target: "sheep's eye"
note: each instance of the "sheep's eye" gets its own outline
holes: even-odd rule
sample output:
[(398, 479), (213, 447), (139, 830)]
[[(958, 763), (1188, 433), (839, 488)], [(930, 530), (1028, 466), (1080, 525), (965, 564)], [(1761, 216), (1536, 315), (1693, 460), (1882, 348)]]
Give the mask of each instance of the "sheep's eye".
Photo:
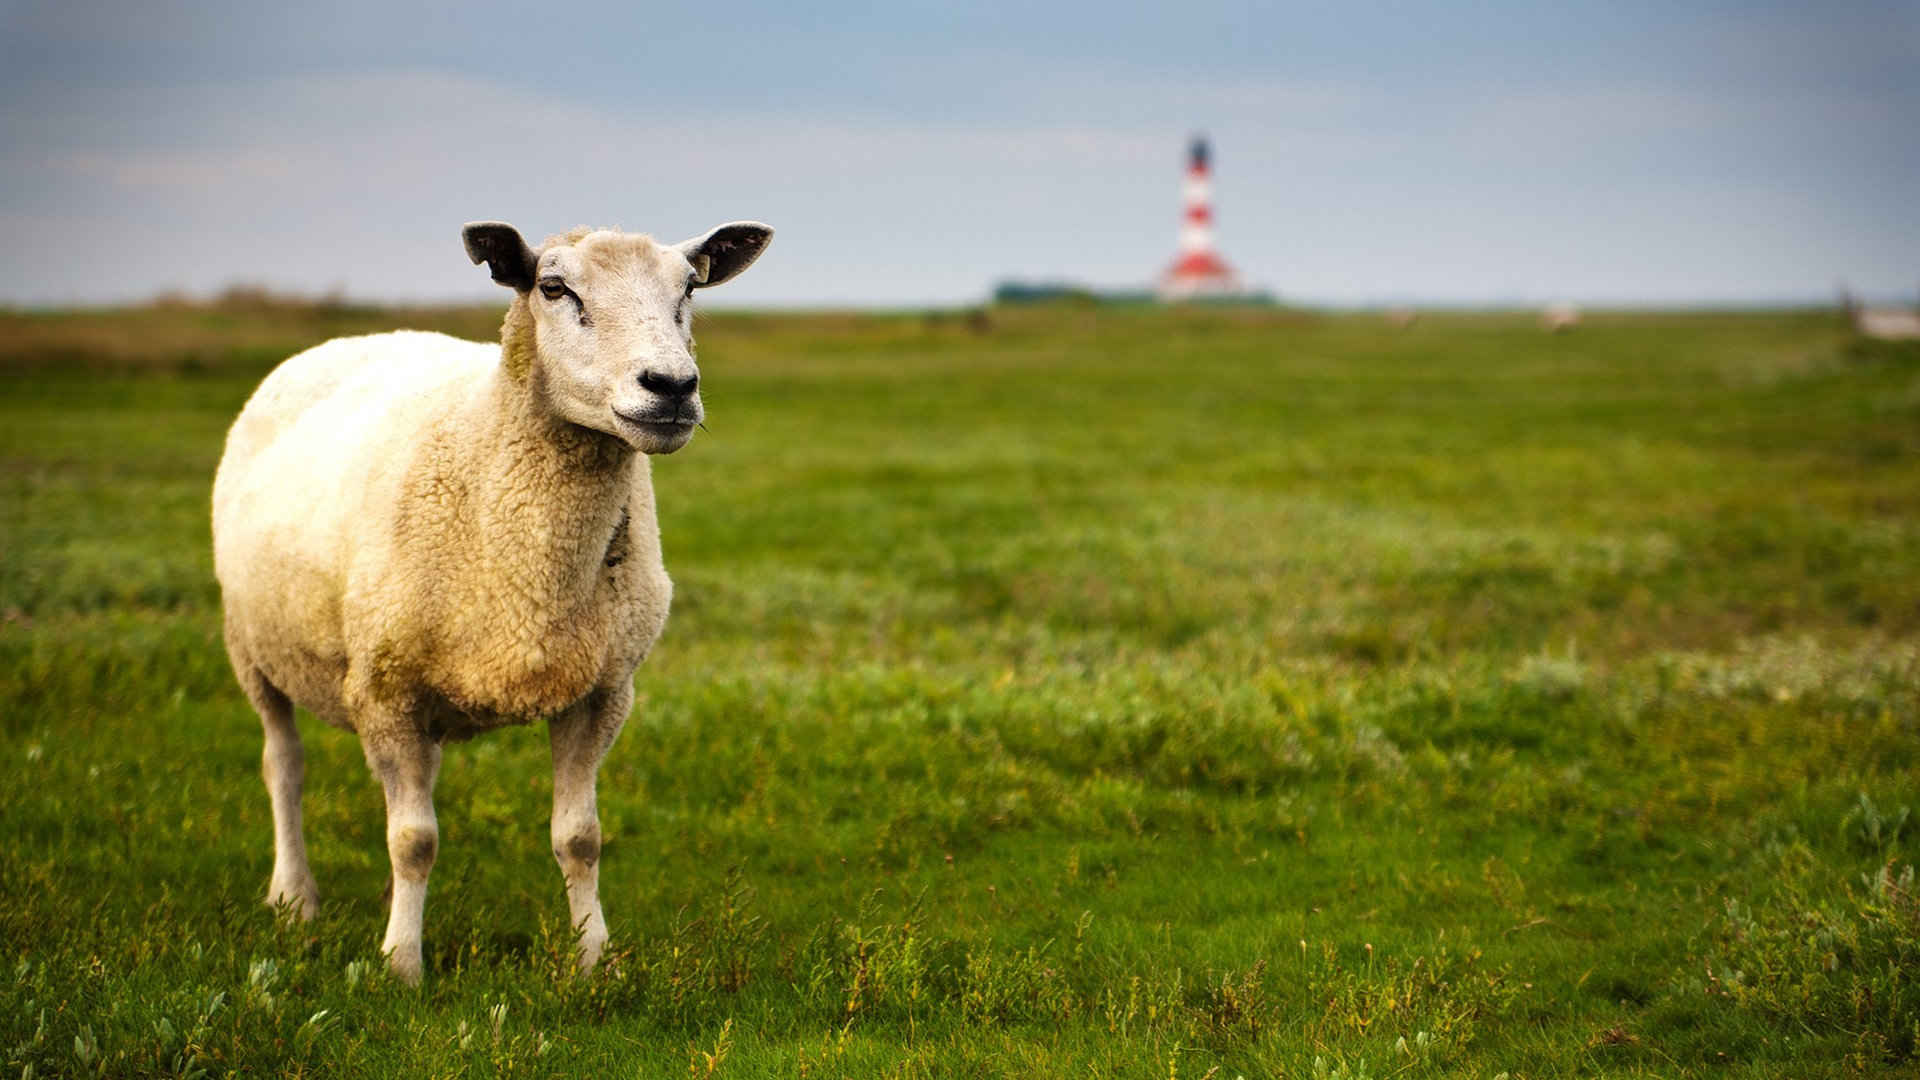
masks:
[(547, 279), (539, 282), (539, 288), (543, 296), (549, 300), (558, 300), (569, 292), (564, 283), (556, 279)]

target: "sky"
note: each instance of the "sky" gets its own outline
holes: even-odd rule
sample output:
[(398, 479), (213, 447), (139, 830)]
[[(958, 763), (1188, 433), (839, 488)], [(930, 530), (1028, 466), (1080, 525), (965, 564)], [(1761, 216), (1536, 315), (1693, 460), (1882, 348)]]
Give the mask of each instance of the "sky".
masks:
[(1186, 139), (1201, 130), (1213, 139), (1219, 247), (1246, 279), (1300, 303), (1728, 304), (1831, 299), (1841, 282), (1865, 296), (1916, 299), (1920, 282), (1920, 2), (1579, 3), (979, 2), (452, 3), (392, 0), (283, 5), (247, 0), (0, 0), (0, 304), (106, 304), (243, 283), (384, 302), (490, 299), (497, 288), (463, 256), (458, 231), (466, 220), (506, 219), (534, 240), (579, 224), (613, 225), (675, 241), (736, 218), (772, 223), (776, 241), (754, 270), (705, 299), (734, 306), (916, 306), (976, 303), (1003, 277), (1144, 288), (1174, 256)]

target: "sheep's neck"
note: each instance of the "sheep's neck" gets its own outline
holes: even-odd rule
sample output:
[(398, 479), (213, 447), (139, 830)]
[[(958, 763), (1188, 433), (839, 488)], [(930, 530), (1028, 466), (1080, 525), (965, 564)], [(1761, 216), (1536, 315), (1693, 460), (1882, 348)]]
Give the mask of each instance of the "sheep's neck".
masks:
[(476, 442), (478, 459), (467, 476), (474, 487), (479, 556), (507, 571), (515, 599), (525, 603), (530, 618), (564, 618), (593, 599), (609, 544), (627, 507), (637, 454), (611, 437), (566, 423), (545, 412), (531, 383), (499, 371), (479, 404), (487, 437)]

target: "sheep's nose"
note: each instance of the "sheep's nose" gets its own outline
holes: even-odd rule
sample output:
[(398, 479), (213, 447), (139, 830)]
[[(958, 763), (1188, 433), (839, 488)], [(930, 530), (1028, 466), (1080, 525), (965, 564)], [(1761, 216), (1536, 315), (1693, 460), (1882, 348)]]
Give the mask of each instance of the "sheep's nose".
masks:
[(651, 369), (643, 370), (638, 381), (642, 387), (650, 392), (665, 398), (684, 398), (694, 393), (698, 386), (699, 376), (695, 373), (679, 378)]

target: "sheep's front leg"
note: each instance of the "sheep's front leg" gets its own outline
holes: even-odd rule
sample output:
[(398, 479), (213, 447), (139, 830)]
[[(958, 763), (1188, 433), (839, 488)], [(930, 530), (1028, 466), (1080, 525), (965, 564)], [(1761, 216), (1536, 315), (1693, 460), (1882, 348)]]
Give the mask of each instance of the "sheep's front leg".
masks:
[(549, 725), (554, 769), (553, 809), (551, 823), (553, 851), (564, 878), (572, 924), (579, 936), (578, 966), (583, 972), (596, 966), (609, 936), (598, 894), (598, 867), (602, 841), (596, 799), (597, 772), (602, 759), (618, 734), (632, 704), (633, 692), (630, 685), (594, 693), (587, 701), (554, 718)]
[(408, 983), (418, 984), (422, 974), (422, 926), (428, 878), (436, 857), (438, 833), (432, 793), (441, 757), (440, 745), (421, 732), (405, 729), (405, 720), (391, 729), (378, 729), (363, 735), (363, 748), (371, 768), (382, 784), (387, 810), (387, 842), (393, 877), (391, 913), (382, 946), (394, 974)]

